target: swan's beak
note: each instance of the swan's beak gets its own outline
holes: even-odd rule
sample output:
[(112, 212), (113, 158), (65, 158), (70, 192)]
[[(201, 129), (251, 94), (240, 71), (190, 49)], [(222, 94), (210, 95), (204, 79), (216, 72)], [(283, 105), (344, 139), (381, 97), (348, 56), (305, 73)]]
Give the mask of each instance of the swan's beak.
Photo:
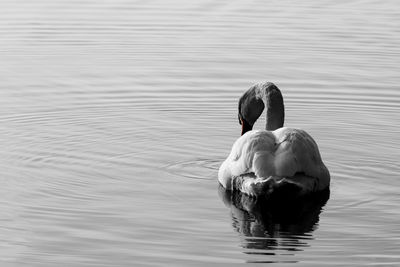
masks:
[(249, 124), (244, 120), (240, 119), (240, 120), (242, 127), (241, 135), (245, 134), (248, 131), (252, 130), (252, 126)]

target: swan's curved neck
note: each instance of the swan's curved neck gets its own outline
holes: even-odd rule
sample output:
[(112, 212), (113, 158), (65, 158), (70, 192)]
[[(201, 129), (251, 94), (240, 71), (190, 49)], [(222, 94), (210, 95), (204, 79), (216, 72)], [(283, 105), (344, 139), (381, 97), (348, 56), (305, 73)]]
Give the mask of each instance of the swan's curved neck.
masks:
[(272, 83), (264, 83), (259, 86), (259, 90), (260, 96), (264, 103), (266, 111), (266, 130), (272, 131), (277, 129), (283, 127), (284, 123), (284, 119), (285, 115), (283, 98), (281, 93), (279, 89)]

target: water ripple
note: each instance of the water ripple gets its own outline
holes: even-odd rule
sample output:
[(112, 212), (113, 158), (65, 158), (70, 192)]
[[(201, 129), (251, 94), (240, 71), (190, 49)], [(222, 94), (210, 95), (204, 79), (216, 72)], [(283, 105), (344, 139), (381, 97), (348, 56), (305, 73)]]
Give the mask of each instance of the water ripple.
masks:
[[(0, 191), (2, 258), (5, 264), (52, 266), (68, 261), (72, 265), (141, 265), (162, 266), (166, 264), (183, 266), (211, 264), (295, 262), (319, 265), (331, 263), (354, 266), (365, 264), (394, 264), (398, 262), (399, 232), (398, 190), (400, 121), (399, 68), (400, 42), (397, 1), (305, 1), (293, 3), (280, 2), (208, 1), (55, 1), (45, 0), (19, 2), (4, 0), (0, 12), (0, 77), (0, 166), (2, 170)], [(250, 200), (228, 205), (232, 216), (216, 196), (217, 169), (240, 133), (237, 117), (237, 100), (253, 82), (274, 81), (282, 89), (286, 105), (286, 125), (305, 129), (315, 138), (332, 176), (330, 200), (317, 215), (311, 214), (309, 224), (276, 224), (252, 208)], [(254, 127), (263, 129), (265, 122), (260, 119)]]

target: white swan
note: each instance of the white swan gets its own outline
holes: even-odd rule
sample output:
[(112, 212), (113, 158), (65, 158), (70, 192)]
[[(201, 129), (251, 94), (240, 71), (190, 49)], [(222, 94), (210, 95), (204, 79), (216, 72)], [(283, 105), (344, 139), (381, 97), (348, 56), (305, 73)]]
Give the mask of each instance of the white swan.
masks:
[[(303, 130), (283, 127), (284, 119), (284, 106), (281, 91), (272, 83), (267, 82), (256, 84), (246, 91), (239, 100), (238, 115), (239, 121), (242, 126), (242, 136), (236, 140), (228, 157), (219, 168), (218, 180), (225, 189), (232, 190), (239, 190), (244, 193), (256, 196), (272, 192), (278, 188), (294, 188), (301, 194), (321, 191), (329, 187), (330, 175), (328, 170), (322, 161), (317, 144), (310, 135)], [(252, 130), (253, 125), (263, 111), (266, 106), (266, 130)]]

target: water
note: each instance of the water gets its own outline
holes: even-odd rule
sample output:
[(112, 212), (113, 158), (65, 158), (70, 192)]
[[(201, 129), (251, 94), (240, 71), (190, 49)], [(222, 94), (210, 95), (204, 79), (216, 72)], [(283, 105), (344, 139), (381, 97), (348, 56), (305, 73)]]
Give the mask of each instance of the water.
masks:
[[(272, 263), (283, 265), (319, 266), (323, 264), (350, 266), (400, 264), (399, 154), (400, 132), (400, 34), (399, 5), (397, 1), (218, 1), (49, 1), (3, 1), (0, 11), (0, 157), (1, 176), (0, 199), (0, 258), (2, 266), (158, 266), (191, 266)], [(275, 213), (264, 213), (248, 199), (231, 196), (218, 187), (217, 171), (240, 132), (237, 116), (237, 99), (252, 83), (265, 80), (275, 82), (283, 92), (286, 105), (286, 125), (305, 129), (317, 140), (324, 161), (332, 175), (330, 195), (319, 203), (306, 203), (292, 211), (289, 218)], [(265, 122), (259, 121), (255, 128), (262, 128)]]

